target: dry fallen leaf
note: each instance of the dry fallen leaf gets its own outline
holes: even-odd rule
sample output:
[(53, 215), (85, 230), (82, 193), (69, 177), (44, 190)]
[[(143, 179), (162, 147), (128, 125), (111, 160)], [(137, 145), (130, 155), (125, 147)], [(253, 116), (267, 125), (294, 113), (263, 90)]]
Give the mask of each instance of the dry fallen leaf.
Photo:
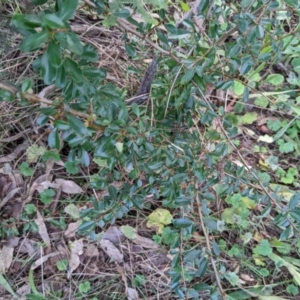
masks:
[(108, 256), (116, 262), (121, 263), (123, 260), (123, 255), (119, 250), (113, 243), (108, 240), (104, 239), (103, 238), (100, 242), (100, 245), (101, 247)]
[(65, 232), (64, 233), (64, 234), (66, 238), (70, 238), (75, 237), (77, 231), (79, 226), (81, 223), (81, 221), (79, 221), (75, 222), (69, 223), (67, 228)]
[(69, 267), (68, 277), (69, 279), (73, 271), (77, 269), (80, 263), (80, 258), (79, 256), (83, 254), (83, 241), (81, 238), (80, 240), (76, 240), (73, 242), (70, 241), (69, 243), (71, 255), (70, 254)]
[(47, 228), (44, 222), (44, 220), (42, 216), (38, 210), (37, 213), (37, 219), (35, 219), (35, 223), (36, 223), (38, 227), (38, 231), (40, 235), (47, 247), (50, 247), (50, 238), (48, 233)]
[[(36, 191), (37, 189), (39, 193), (43, 192), (45, 189), (52, 188), (56, 190), (58, 190), (60, 187), (62, 191), (63, 192), (67, 194), (75, 194), (82, 193), (83, 191), (76, 183), (70, 180), (66, 180), (57, 178), (54, 182), (52, 182), (48, 180), (44, 180), (37, 185), (35, 187)], [(41, 175), (45, 178), (47, 176), (45, 175)]]
[(159, 249), (157, 248), (161, 247), (152, 240), (148, 238), (140, 236), (141, 235), (136, 234), (136, 236), (132, 241), (136, 244), (142, 246), (143, 248), (152, 249)]
[(38, 251), (38, 247), (37, 242), (36, 242), (33, 240), (26, 238), (26, 239), (21, 241), (20, 244), (19, 250), (17, 250), (21, 253), (26, 253), (30, 256), (32, 256)]
[(13, 257), (13, 253), (14, 249), (13, 247), (9, 247), (4, 245), (0, 251), (0, 274), (5, 274), (6, 272), (9, 268), (12, 262)]
[(84, 250), (84, 255), (87, 257), (91, 258), (92, 257), (98, 257), (99, 255), (99, 251), (97, 247), (93, 244), (88, 244), (86, 247), (85, 252)]
[(83, 192), (83, 190), (74, 182), (70, 180), (66, 180), (58, 178), (55, 181), (56, 184), (62, 188), (62, 192), (69, 194), (78, 194)]
[(250, 282), (254, 282), (254, 278), (250, 277), (248, 274), (242, 274), (244, 273), (240, 274), (240, 278), (244, 280), (249, 283)]
[(104, 239), (111, 241), (113, 244), (117, 245), (121, 243), (125, 238), (124, 234), (121, 231), (117, 226), (112, 226), (104, 233), (103, 238)]

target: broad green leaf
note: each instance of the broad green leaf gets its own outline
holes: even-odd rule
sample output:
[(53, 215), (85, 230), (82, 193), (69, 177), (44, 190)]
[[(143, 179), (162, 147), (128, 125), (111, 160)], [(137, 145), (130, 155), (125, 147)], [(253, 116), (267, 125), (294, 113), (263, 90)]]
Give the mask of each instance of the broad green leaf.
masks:
[(119, 10), (119, 11), (114, 13), (115, 15), (116, 16), (122, 18), (128, 18), (130, 15), (130, 11), (124, 8), (124, 9)]
[(243, 75), (247, 74), (250, 70), (252, 66), (253, 65), (248, 62), (244, 62), (246, 63), (243, 63), (240, 69), (240, 73)]
[(60, 130), (69, 130), (70, 128), (69, 123), (65, 121), (59, 120), (55, 120), (53, 123), (54, 126)]
[(19, 168), (20, 172), (22, 175), (27, 177), (28, 176), (32, 176), (34, 174), (34, 170), (30, 167), (29, 168), (29, 164), (26, 162), (22, 162)]
[(67, 76), (64, 65), (59, 65), (61, 66), (57, 68), (56, 71), (55, 85), (60, 88), (64, 88), (66, 86), (67, 82)]
[(123, 153), (123, 146), (124, 144), (120, 142), (116, 142), (115, 147), (116, 145), (116, 149), (117, 149), (119, 153)]
[(83, 52), (81, 54), (80, 58), (83, 60), (91, 62), (97, 61), (99, 58), (99, 56), (95, 49), (90, 45), (88, 44), (83, 46)]
[(45, 31), (41, 31), (43, 32), (33, 34), (27, 37), (21, 42), (20, 47), (21, 51), (25, 52), (30, 52), (38, 49), (48, 40), (49, 34), (49, 33)]
[[(40, 18), (38, 16), (34, 15), (25, 15), (15, 14), (12, 18), (12, 25), (20, 29), (28, 29), (30, 30), (41, 26), (42, 23)], [(33, 33), (35, 33), (34, 31)]]
[(64, 259), (57, 261), (56, 266), (59, 271), (67, 271), (68, 267), (68, 261), (67, 259)]
[(254, 101), (254, 104), (260, 107), (265, 108), (269, 105), (269, 101), (267, 97), (261, 96), (257, 97)]
[(31, 89), (32, 83), (31, 79), (28, 78), (24, 80), (22, 84), (21, 90), (23, 91), (21, 92), (26, 92)]
[(96, 221), (85, 221), (87, 222), (83, 222), (80, 226), (79, 225), (78, 232), (82, 233), (86, 232), (91, 229), (96, 225)]
[(50, 62), (49, 56), (47, 51), (42, 55), (41, 60), (41, 74), (44, 80), (45, 84), (51, 84), (55, 81), (56, 77), (56, 70), (52, 65)]
[(257, 113), (255, 112), (245, 113), (241, 118), (240, 121), (241, 124), (251, 124), (257, 120)]
[(234, 207), (229, 207), (224, 209), (221, 215), (221, 218), (225, 223), (230, 224), (235, 224), (234, 214), (235, 215), (239, 215), (240, 211), (240, 210)]
[(185, 218), (181, 218), (177, 219), (174, 219), (173, 221), (173, 225), (178, 228), (185, 228), (190, 226), (194, 223), (189, 219)]
[(46, 148), (45, 148), (41, 146), (35, 145), (37, 144), (32, 144), (32, 145), (28, 147), (26, 151), (27, 159), (27, 160), (29, 163), (33, 163), (37, 162), (38, 158), (44, 154), (46, 152)]
[(105, 76), (103, 77), (103, 71), (98, 69), (94, 67), (90, 67), (82, 69), (82, 74), (87, 77), (90, 78), (102, 78), (104, 79), (105, 77)]
[(68, 46), (67, 49), (76, 54), (81, 55), (83, 51), (83, 46), (78, 36), (78, 35), (75, 34), (71, 32), (67, 32), (69, 33), (66, 33), (66, 41)]
[(56, 128), (52, 130), (48, 136), (48, 144), (50, 148), (54, 148), (58, 150), (60, 149), (60, 139), (59, 134)]
[(294, 105), (290, 105), (291, 109), (299, 116), (300, 116), (300, 107)]
[(96, 156), (93, 160), (99, 167), (104, 168), (108, 168), (108, 166), (107, 159), (96, 158)]
[(234, 80), (233, 90), (235, 94), (239, 96), (242, 95), (245, 89), (245, 86), (242, 82)]
[(245, 8), (245, 7), (249, 6), (252, 2), (252, 0), (242, 0), (241, 3), (241, 7)]
[(125, 235), (125, 237), (131, 240), (134, 240), (136, 237), (136, 232), (134, 228), (128, 225), (124, 225), (126, 226), (121, 226), (120, 228), (121, 232)]
[(237, 286), (239, 281), (239, 277), (235, 274), (237, 273), (231, 272), (227, 272), (229, 273), (225, 273), (224, 276), (230, 283), (233, 286)]
[(76, 206), (74, 206), (76, 205), (72, 203), (68, 205), (64, 208), (64, 211), (65, 213), (70, 215), (71, 217), (75, 219), (79, 219), (80, 215), (80, 209)]
[(242, 197), (241, 200), (245, 205), (248, 209), (254, 209), (256, 206), (256, 202), (248, 197)]
[(128, 55), (132, 57), (134, 57), (136, 54), (135, 50), (131, 44), (127, 43), (125, 43), (125, 49)]
[(84, 137), (89, 135), (89, 132), (85, 125), (81, 120), (74, 116), (70, 115), (66, 117), (67, 118), (69, 122), (70, 128), (74, 130), (74, 132), (80, 136)]
[(272, 74), (268, 75), (268, 76), (265, 81), (269, 83), (270, 83), (275, 86), (278, 85), (282, 84), (284, 81), (284, 76), (280, 74)]
[(270, 245), (268, 240), (262, 240), (259, 245), (254, 248), (253, 251), (256, 255), (257, 254), (264, 256), (268, 256), (271, 255), (273, 251), (272, 252), (272, 247)]
[(62, 47), (78, 55), (81, 55), (83, 52), (83, 46), (78, 36), (78, 35), (75, 34), (71, 32), (57, 32), (55, 35), (55, 39), (60, 43)]
[(230, 49), (229, 53), (229, 57), (233, 57), (233, 58), (238, 55), (239, 55), (239, 54), (242, 49), (240, 45), (236, 44)]
[(72, 77), (76, 82), (82, 82), (83, 78), (82, 75), (82, 71), (81, 69), (75, 61), (69, 58), (66, 58), (64, 62), (64, 66), (66, 70)]
[(57, 14), (63, 21), (66, 21), (72, 18), (76, 11), (78, 4), (78, 0), (64, 0), (61, 4), (61, 5)]
[(156, 33), (158, 38), (168, 47), (169, 47), (169, 42), (167, 37), (162, 32), (158, 31)]
[(186, 2), (180, 1), (181, 8), (182, 8), (184, 12), (188, 12), (190, 10), (189, 6), (185, 3)]
[(55, 43), (56, 42), (52, 40), (48, 45), (47, 52), (49, 59), (50, 63), (54, 66), (53, 67), (57, 68), (62, 65), (62, 60), (61, 55), (60, 48), (59, 44)]
[(165, 209), (159, 208), (158, 208), (149, 215), (148, 218), (147, 227), (156, 229), (156, 231), (160, 234), (162, 233), (164, 226), (169, 224), (171, 223), (173, 218), (169, 211)]
[(169, 32), (175, 34), (177, 33), (177, 29), (174, 25), (167, 23), (168, 24), (164, 24), (165, 29)]
[(182, 76), (181, 81), (180, 83), (182, 84), (186, 84), (186, 83), (191, 81), (193, 78), (195, 74), (196, 70), (196, 68), (193, 68), (189, 70), (185, 72), (186, 73)]
[(64, 28), (66, 27), (63, 21), (58, 17), (54, 14), (45, 14), (43, 17), (44, 24), (48, 26), (49, 28), (54, 29), (59, 29)]

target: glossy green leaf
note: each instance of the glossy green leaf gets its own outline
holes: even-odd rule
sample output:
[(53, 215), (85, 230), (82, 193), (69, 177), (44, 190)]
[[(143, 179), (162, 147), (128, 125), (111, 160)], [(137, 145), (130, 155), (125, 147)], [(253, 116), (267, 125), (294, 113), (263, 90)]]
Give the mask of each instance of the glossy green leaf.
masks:
[(89, 62), (93, 62), (98, 60), (99, 58), (99, 56), (96, 50), (92, 46), (88, 44), (89, 45), (84, 45), (83, 48), (82, 53), (80, 55), (81, 60), (84, 60)]
[(192, 225), (193, 223), (190, 219), (184, 218), (180, 218), (178, 219), (174, 219), (173, 221), (173, 225), (178, 228), (186, 228)]
[(156, 33), (158, 38), (168, 47), (169, 47), (169, 43), (168, 39), (162, 32), (158, 31)]
[(196, 68), (192, 68), (185, 72), (186, 73), (182, 76), (181, 81), (180, 83), (183, 84), (185, 84), (191, 81), (193, 78), (195, 74), (196, 70)]
[(45, 31), (41, 31), (43, 32), (33, 34), (27, 37), (21, 42), (20, 47), (21, 51), (25, 52), (30, 52), (38, 49), (48, 40), (49, 34), (49, 33)]
[(240, 45), (236, 44), (230, 49), (229, 53), (229, 57), (234, 57), (238, 55), (238, 53), (239, 55), (242, 49)]
[(33, 29), (39, 27), (41, 27), (42, 22), (40, 18), (38, 16), (34, 15), (27, 15), (15, 14), (12, 18), (12, 25), (19, 29)]
[(122, 18), (128, 18), (130, 15), (130, 11), (124, 8), (125, 9), (122, 9), (115, 13), (115, 16)]
[(72, 18), (74, 15), (76, 11), (78, 4), (78, 0), (64, 0), (61, 4), (59, 10), (57, 14), (63, 21), (66, 21)]
[(280, 74), (271, 74), (266, 78), (266, 82), (270, 83), (275, 86), (278, 85), (282, 84), (284, 81), (284, 76)]
[(60, 148), (60, 138), (57, 130), (56, 128), (52, 130), (48, 136), (48, 144), (50, 148), (54, 148), (59, 150)]
[(113, 185), (109, 185), (108, 190), (110, 197), (115, 200), (117, 199), (117, 191), (115, 187)]
[(64, 66), (66, 70), (67, 74), (68, 72), (76, 82), (81, 82), (83, 81), (82, 72), (81, 68), (78, 65), (75, 61), (69, 58), (66, 58), (64, 62)]
[[(205, 275), (208, 265), (208, 261), (207, 260), (204, 256), (200, 258), (198, 265), (198, 269), (197, 276), (202, 277)], [(200, 287), (198, 287), (197, 290), (200, 290)]]
[(31, 88), (32, 84), (32, 83), (31, 79), (28, 78), (24, 80), (22, 84), (21, 90), (23, 91), (21, 92), (26, 92)]
[(85, 125), (81, 120), (74, 116), (70, 115), (66, 117), (67, 118), (69, 122), (70, 128), (74, 130), (75, 133), (82, 137), (88, 136), (89, 134), (88, 130)]
[(58, 17), (54, 14), (45, 14), (43, 17), (43, 21), (45, 25), (46, 25), (51, 29), (58, 29), (65, 28), (65, 25), (63, 21)]
[(138, 117), (140, 116), (140, 112), (139, 107), (136, 103), (132, 103), (131, 107), (134, 114)]
[(82, 69), (82, 74), (87, 77), (90, 78), (101, 78), (105, 79), (105, 76), (103, 76), (103, 71), (98, 69), (94, 67), (90, 67)]
[(189, 205), (191, 203), (191, 199), (187, 197), (183, 196), (179, 196), (181, 197), (177, 197), (174, 202), (175, 202), (176, 205), (181, 206)]
[(79, 233), (83, 233), (88, 231), (93, 228), (96, 224), (96, 222), (94, 221), (86, 221), (84, 222), (79, 226), (78, 231)]
[(82, 152), (81, 156), (80, 161), (83, 166), (88, 167), (90, 164), (90, 158), (88, 152), (84, 150), (82, 150)]
[(47, 51), (42, 55), (41, 60), (41, 74), (44, 80), (45, 84), (51, 84), (55, 81), (56, 77), (56, 69), (52, 65), (50, 62), (49, 56)]
[(50, 62), (51, 63), (53, 67), (57, 68), (61, 66), (62, 62), (61, 54), (60, 49), (60, 48), (59, 44), (52, 40), (48, 45), (47, 52)]
[(65, 71), (65, 67), (63, 65), (59, 65), (61, 66), (57, 68), (56, 71), (55, 85), (60, 88), (64, 88), (66, 86), (67, 82), (67, 75)]
[(131, 44), (127, 43), (125, 43), (125, 49), (128, 55), (132, 57), (134, 57), (136, 54), (135, 50)]
[(75, 34), (71, 32), (68, 32), (66, 35), (66, 39), (68, 47), (67, 48), (67, 49), (76, 54), (81, 55), (83, 51), (83, 46), (78, 36), (78, 35)]
[(71, 32), (57, 32), (55, 35), (55, 39), (60, 43), (62, 47), (78, 55), (81, 55), (83, 52), (83, 46), (78, 36), (78, 35), (75, 34)]

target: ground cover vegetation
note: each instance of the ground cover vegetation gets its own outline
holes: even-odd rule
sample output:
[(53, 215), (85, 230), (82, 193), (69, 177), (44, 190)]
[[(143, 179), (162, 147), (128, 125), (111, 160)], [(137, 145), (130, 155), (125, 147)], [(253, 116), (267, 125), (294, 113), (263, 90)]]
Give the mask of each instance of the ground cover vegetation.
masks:
[(52, 0), (15, 1), (1, 0), (0, 5), (0, 97), (1, 101), (0, 214), (0, 299), (7, 299), (255, 299), (298, 299), (300, 284), (300, 208), (299, 180), (300, 82), (300, 6), (297, 0), (188, 1)]

